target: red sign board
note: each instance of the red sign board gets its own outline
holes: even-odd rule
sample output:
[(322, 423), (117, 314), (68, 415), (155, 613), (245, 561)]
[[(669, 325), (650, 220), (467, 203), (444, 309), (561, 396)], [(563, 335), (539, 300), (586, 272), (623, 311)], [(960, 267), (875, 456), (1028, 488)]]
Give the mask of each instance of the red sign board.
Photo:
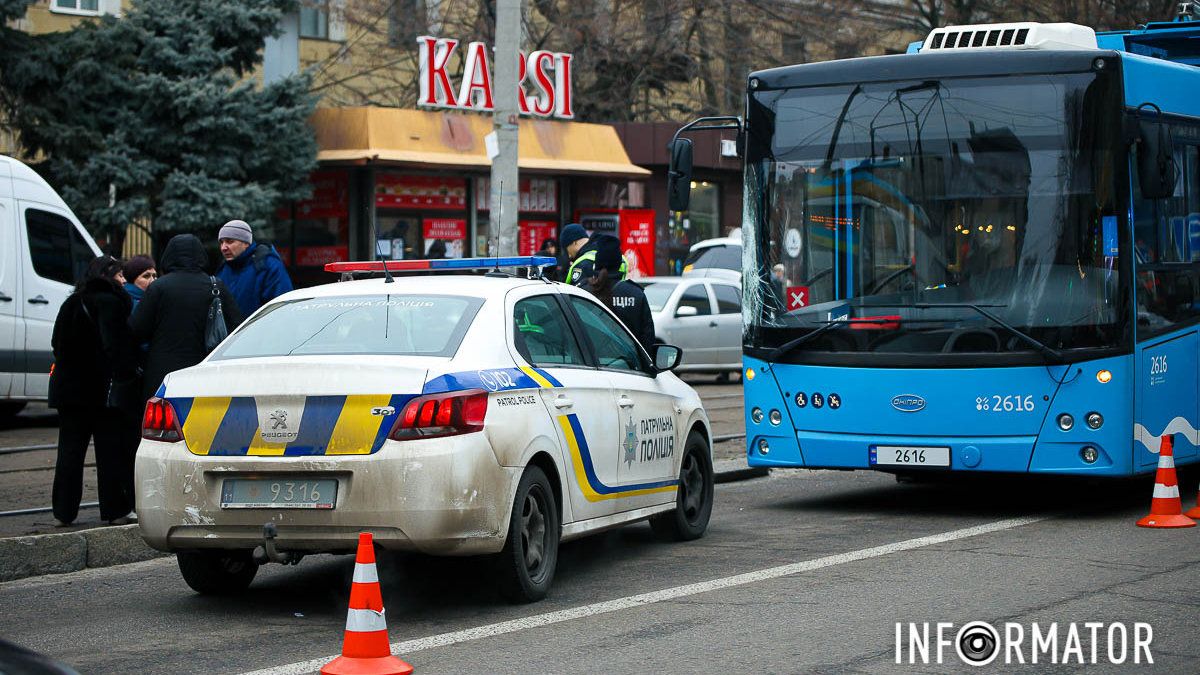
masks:
[(788, 286), (786, 290), (787, 298), (787, 308), (789, 311), (799, 309), (806, 307), (810, 304), (809, 287), (805, 286)]
[(388, 208), (408, 208), (461, 210), (466, 208), (466, 179), (434, 176), (411, 176), (382, 173), (376, 176), (375, 197), (377, 206)]
[(534, 255), (540, 250), (542, 242), (548, 238), (557, 240), (558, 223), (554, 221), (542, 221), (520, 220), (519, 228), (518, 255), (525, 256)]
[(445, 218), (431, 219), (423, 219), (423, 238), (428, 239), (434, 239), (453, 240), (466, 238), (467, 224), (465, 219), (449, 219)]
[(653, 275), (655, 270), (655, 212), (651, 209), (624, 209), (619, 212), (619, 227), (622, 252), (628, 265), (628, 277), (633, 278)]

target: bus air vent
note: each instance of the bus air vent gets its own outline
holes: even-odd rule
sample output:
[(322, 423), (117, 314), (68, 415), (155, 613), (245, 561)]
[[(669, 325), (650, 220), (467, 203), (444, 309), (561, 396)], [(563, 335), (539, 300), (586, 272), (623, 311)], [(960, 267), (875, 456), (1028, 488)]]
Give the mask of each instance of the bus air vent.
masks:
[(950, 50), (1009, 49), (1073, 50), (1098, 48), (1094, 30), (1088, 27), (1067, 23), (1052, 23), (1048, 24), (1026, 22), (1018, 23), (951, 26), (934, 29), (926, 39), (920, 51), (924, 53), (943, 52)]

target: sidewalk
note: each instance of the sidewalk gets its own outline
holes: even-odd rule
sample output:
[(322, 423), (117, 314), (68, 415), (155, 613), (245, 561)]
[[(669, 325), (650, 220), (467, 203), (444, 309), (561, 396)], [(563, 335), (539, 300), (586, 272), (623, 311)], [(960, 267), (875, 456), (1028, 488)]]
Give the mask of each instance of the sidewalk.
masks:
[[(98, 512), (95, 508), (81, 511), (80, 520), (68, 528), (54, 528), (52, 517), (49, 513), (5, 518), (24, 522), (10, 524), (38, 534), (0, 537), (0, 583), (27, 577), (63, 573), (135, 562), (166, 555), (147, 546), (138, 533), (138, 525), (108, 526), (99, 520)], [(743, 459), (718, 459), (714, 463), (715, 482), (720, 483), (734, 482), (768, 475), (766, 467), (748, 467)]]

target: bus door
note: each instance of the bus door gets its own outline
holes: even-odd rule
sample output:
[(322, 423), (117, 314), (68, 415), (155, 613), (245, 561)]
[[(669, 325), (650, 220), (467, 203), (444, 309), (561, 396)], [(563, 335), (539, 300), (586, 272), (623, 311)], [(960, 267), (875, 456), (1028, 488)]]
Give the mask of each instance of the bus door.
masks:
[[(1174, 433), (1173, 455), (1179, 459), (1197, 456), (1195, 431), (1200, 421), (1200, 392), (1198, 388), (1199, 363), (1196, 355), (1200, 340), (1194, 331), (1148, 342), (1141, 350), (1136, 384), (1135, 423), (1145, 428), (1149, 436), (1158, 437), (1170, 430)], [(1136, 468), (1144, 468), (1158, 463), (1158, 446), (1152, 451), (1139, 442), (1134, 443), (1134, 463)]]

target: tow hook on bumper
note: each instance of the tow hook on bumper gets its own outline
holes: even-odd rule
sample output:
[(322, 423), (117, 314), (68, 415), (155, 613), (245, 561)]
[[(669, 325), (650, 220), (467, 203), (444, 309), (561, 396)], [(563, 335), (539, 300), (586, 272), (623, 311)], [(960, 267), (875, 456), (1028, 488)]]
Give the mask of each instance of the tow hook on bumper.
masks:
[(252, 555), (254, 561), (260, 565), (272, 562), (290, 565), (298, 564), (303, 557), (303, 554), (292, 552), (281, 552), (276, 548), (275, 539), (278, 533), (274, 523), (268, 522), (263, 525), (263, 544), (256, 547)]

